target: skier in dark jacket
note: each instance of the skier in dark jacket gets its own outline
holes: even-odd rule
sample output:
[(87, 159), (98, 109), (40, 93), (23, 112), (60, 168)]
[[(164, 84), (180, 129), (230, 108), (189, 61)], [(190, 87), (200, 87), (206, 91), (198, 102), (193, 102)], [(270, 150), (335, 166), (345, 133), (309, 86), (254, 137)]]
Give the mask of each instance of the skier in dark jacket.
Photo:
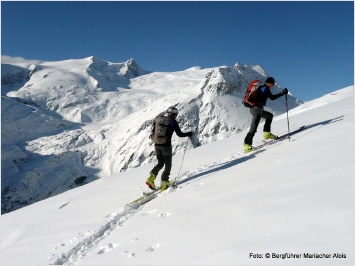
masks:
[(274, 77), (268, 77), (264, 85), (260, 86), (257, 91), (253, 100), (256, 104), (256, 105), (250, 108), (250, 113), (253, 115), (250, 128), (244, 140), (244, 152), (249, 152), (255, 150), (252, 146), (253, 138), (257, 130), (257, 128), (262, 117), (266, 120), (263, 128), (264, 134), (264, 139), (275, 139), (278, 137), (271, 133), (271, 125), (273, 117), (273, 114), (264, 110), (263, 109), (266, 103), (267, 99), (273, 100), (277, 99), (283, 95), (289, 93), (286, 87), (281, 93), (274, 95), (269, 90), (274, 86), (275, 82)]
[[(154, 182), (159, 171), (165, 166), (164, 170), (161, 176), (161, 185), (160, 190), (162, 191), (168, 188), (169, 184), (169, 178), (172, 165), (172, 146), (171, 142), (172, 136), (174, 132), (180, 137), (191, 137), (193, 132), (182, 133), (176, 118), (178, 114), (178, 110), (174, 107), (170, 107), (167, 111), (168, 119), (169, 117), (169, 122), (167, 127), (165, 136), (167, 140), (164, 144), (155, 144), (155, 149), (156, 155), (158, 162), (156, 166), (151, 170), (150, 175), (146, 181), (146, 183), (151, 189), (155, 190), (156, 188)], [(152, 131), (155, 132), (155, 122)]]

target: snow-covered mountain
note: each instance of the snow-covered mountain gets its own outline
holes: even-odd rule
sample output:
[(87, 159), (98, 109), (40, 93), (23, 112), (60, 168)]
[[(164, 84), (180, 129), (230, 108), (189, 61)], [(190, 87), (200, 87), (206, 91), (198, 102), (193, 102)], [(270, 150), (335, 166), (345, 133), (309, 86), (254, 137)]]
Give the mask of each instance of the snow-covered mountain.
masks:
[[(262, 67), (239, 64), (205, 69), (194, 67), (179, 72), (152, 72), (144, 70), (132, 59), (122, 63), (112, 63), (92, 56), (84, 59), (53, 62), (2, 64), (1, 88), (2, 92), (2, 213), (10, 211), (103, 177), (155, 161), (153, 145), (148, 138), (153, 118), (171, 106), (176, 106), (180, 112), (178, 120), (183, 131), (193, 130), (194, 134), (193, 142), (188, 148), (197, 147), (238, 133), (249, 127), (251, 117), (248, 109), (242, 105), (242, 99), (249, 82), (256, 78), (263, 80), (269, 75)], [(285, 101), (281, 99), (274, 101), (269, 101), (267, 109), (276, 115), (286, 111)], [(185, 139), (173, 138), (174, 153), (182, 152)], [(294, 97), (290, 93), (288, 104), (291, 109), (303, 103)], [(272, 90), (275, 94), (281, 91), (281, 86), (277, 83)]]
[[(287, 139), (265, 147), (257, 152), (245, 155), (239, 153), (242, 149), (241, 144), (247, 131), (195, 148), (189, 148), (186, 152), (174, 155), (171, 178), (176, 177), (182, 164), (177, 190), (169, 189), (144, 205), (125, 206), (130, 202), (142, 195), (142, 191), (148, 190), (144, 182), (154, 162), (130, 170), (99, 179), (80, 187), (1, 216), (1, 265), (173, 265), (354, 265), (354, 86), (332, 92), (289, 111), (290, 131), (306, 125), (304, 130)], [(273, 130), (278, 133), (287, 132), (287, 114), (274, 117)], [(262, 142), (262, 130), (258, 130), (254, 140), (256, 145)]]

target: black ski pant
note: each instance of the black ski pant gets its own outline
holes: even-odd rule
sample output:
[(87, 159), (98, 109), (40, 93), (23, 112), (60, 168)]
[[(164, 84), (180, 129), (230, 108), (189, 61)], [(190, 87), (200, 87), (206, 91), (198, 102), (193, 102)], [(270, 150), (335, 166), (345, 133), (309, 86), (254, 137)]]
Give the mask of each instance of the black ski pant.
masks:
[(273, 117), (273, 114), (264, 110), (263, 111), (263, 107), (255, 106), (251, 108), (250, 109), (250, 113), (251, 113), (253, 117), (252, 118), (250, 129), (248, 133), (245, 138), (244, 143), (247, 144), (252, 145), (254, 136), (257, 131), (257, 128), (260, 122), (261, 118), (263, 118), (266, 120), (264, 126), (263, 131), (266, 132), (270, 132), (271, 130), (271, 125)]
[(155, 149), (156, 155), (158, 162), (156, 166), (151, 170), (151, 173), (155, 174), (155, 176), (157, 176), (160, 170), (165, 166), (164, 170), (161, 176), (161, 180), (164, 181), (169, 181), (169, 178), (172, 166), (172, 147), (170, 146), (161, 146), (155, 145)]

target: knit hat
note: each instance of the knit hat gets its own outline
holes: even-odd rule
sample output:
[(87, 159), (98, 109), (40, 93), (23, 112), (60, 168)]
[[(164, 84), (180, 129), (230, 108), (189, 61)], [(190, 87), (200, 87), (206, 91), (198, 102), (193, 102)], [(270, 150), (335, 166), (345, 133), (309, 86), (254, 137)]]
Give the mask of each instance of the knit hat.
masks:
[(265, 83), (275, 84), (275, 81), (273, 77), (269, 77), (267, 78)]

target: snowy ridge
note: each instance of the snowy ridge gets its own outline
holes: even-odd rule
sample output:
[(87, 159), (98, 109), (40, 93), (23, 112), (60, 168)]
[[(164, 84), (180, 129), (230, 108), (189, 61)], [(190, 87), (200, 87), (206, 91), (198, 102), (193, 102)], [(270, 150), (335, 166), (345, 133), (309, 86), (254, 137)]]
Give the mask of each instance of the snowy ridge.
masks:
[[(354, 152), (354, 88), (351, 86), (306, 103), (288, 112), (292, 131), (305, 123), (306, 129), (292, 136), (291, 142), (287, 139), (268, 146), (254, 153), (241, 155), (241, 142), (247, 131), (187, 151), (181, 170), (181, 179), (176, 190), (170, 189), (146, 204), (127, 208), (126, 204), (142, 194), (146, 188), (144, 181), (153, 163), (97, 180), (89, 184), (1, 216), (2, 227), (7, 228), (3, 233), (1, 246), (2, 264), (26, 264), (123, 265), (169, 265), (214, 264), (223, 265), (336, 264), (348, 265), (354, 263), (354, 189), (353, 170)], [(273, 128), (275, 132), (284, 133), (287, 129), (286, 114), (275, 117)], [(172, 177), (177, 175), (178, 167), (182, 159), (182, 153), (173, 157)], [(258, 131), (255, 137), (255, 144), (262, 141), (262, 132)]]
[[(176, 72), (152, 72), (144, 70), (132, 59), (122, 63), (112, 63), (93, 56), (87, 58), (54, 62), (19, 63), (15, 65), (2, 65), (2, 149), (5, 156), (2, 156), (2, 165), (7, 165), (2, 170), (2, 212), (8, 212), (100, 178), (156, 161), (151, 142), (148, 138), (152, 122), (156, 115), (175, 105), (180, 111), (178, 118), (182, 131), (194, 131), (193, 143), (189, 144), (188, 149), (226, 138), (242, 131), (249, 126), (251, 117), (248, 109), (242, 105), (243, 91), (253, 78), (265, 79), (267, 72), (259, 66), (244, 65), (239, 63), (230, 67), (226, 66), (207, 69), (196, 67)], [(270, 101), (267, 109), (276, 114), (285, 112), (285, 101)], [(174, 154), (182, 153), (185, 140), (176, 137), (173, 140)], [(289, 95), (289, 109), (298, 106), (303, 102)], [(281, 92), (281, 87), (276, 83), (273, 93)]]

